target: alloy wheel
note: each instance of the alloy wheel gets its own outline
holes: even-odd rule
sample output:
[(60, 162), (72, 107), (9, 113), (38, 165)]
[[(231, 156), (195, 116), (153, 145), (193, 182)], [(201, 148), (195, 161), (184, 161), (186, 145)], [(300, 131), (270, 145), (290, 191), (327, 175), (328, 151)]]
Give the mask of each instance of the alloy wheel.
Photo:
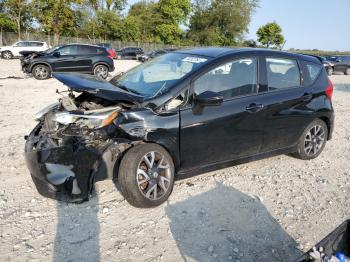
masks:
[(325, 143), (325, 135), (326, 133), (324, 129), (321, 125), (316, 125), (312, 127), (311, 127), (307, 133), (305, 137), (304, 144), (305, 153), (309, 156), (313, 156), (317, 154), (322, 148), (324, 143)]
[(4, 52), (3, 54), (3, 58), (6, 59), (11, 59), (12, 58), (12, 54), (9, 52)]
[(171, 175), (171, 171), (170, 166), (165, 157), (160, 153), (155, 151), (151, 151), (144, 155), (141, 160), (138, 166), (136, 174), (136, 179), (138, 187), (143, 196), (150, 200), (157, 200), (164, 196), (168, 191), (170, 187)]
[(97, 66), (97, 68), (95, 70), (95, 75), (98, 77), (105, 79), (108, 75), (108, 71), (106, 67), (104, 66)]
[(36, 67), (34, 72), (37, 77), (41, 79), (45, 79), (47, 78), (49, 73), (47, 68), (43, 66), (38, 66)]

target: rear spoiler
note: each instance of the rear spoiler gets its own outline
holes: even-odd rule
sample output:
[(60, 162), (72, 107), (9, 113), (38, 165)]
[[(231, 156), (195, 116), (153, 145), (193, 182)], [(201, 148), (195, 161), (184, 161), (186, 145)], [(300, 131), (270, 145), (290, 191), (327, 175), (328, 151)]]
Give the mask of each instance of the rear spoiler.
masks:
[(301, 53), (300, 54), (313, 57), (317, 58), (322, 64), (323, 60), (321, 56), (314, 55)]

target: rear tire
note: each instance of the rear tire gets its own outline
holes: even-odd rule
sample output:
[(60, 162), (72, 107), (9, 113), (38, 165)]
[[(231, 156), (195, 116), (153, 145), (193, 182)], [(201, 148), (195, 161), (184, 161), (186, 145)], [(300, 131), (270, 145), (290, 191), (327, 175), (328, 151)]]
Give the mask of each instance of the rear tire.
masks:
[(160, 205), (168, 199), (172, 191), (174, 183), (174, 166), (172, 158), (164, 148), (156, 144), (143, 144), (134, 147), (127, 151), (121, 161), (118, 176), (118, 182), (122, 193), (126, 200), (132, 205), (136, 207), (145, 208), (154, 207)]
[(94, 75), (101, 79), (106, 79), (108, 76), (108, 67), (104, 65), (97, 65), (96, 67), (95, 65), (94, 71)]
[(346, 69), (345, 74), (346, 75), (350, 75), (350, 67)]
[(33, 66), (32, 73), (35, 79), (39, 80), (43, 80), (47, 79), (51, 77), (51, 71), (49, 67), (45, 65), (40, 65)]
[(2, 53), (2, 57), (3, 59), (7, 59), (8, 60), (13, 58), (13, 55), (11, 51), (3, 51)]
[(328, 136), (328, 130), (327, 126), (324, 121), (320, 119), (316, 119), (307, 126), (299, 140), (297, 147), (297, 151), (292, 155), (303, 160), (308, 160), (313, 159), (319, 156), (325, 147)]
[(327, 68), (326, 72), (327, 70), (327, 75), (330, 76), (332, 76), (333, 72), (333, 68)]

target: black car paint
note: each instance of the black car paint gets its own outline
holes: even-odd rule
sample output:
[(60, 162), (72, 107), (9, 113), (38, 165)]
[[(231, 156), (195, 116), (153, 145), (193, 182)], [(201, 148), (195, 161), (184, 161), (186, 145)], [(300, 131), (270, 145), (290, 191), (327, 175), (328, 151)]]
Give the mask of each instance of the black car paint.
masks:
[(93, 76), (80, 74), (56, 73), (52, 76), (74, 91), (81, 92), (85, 92), (90, 93), (97, 97), (103, 98), (112, 102), (121, 101), (137, 102), (139, 103), (143, 101), (144, 97), (125, 91), (104, 80), (99, 79)]
[[(109, 55), (105, 47), (93, 46), (89, 46), (100, 50), (100, 54), (84, 54), (80, 53), (79, 48), (81, 46), (87, 46), (85, 45), (79, 45), (71, 44), (61, 46), (53, 51), (49, 53), (43, 52), (32, 52), (28, 53), (27, 51), (22, 52), (24, 56), (21, 61), (22, 70), (27, 73), (31, 73), (34, 67), (35, 66), (41, 64), (46, 65), (50, 68), (51, 72), (72, 72), (89, 73), (93, 73), (94, 67), (99, 64), (106, 65), (109, 71), (110, 72), (114, 71), (114, 64), (112, 59), (108, 57)], [(68, 46), (76, 46), (77, 50), (77, 54), (63, 55), (59, 55), (60, 49)], [(32, 57), (29, 55), (31, 54), (35, 55)]]
[[(214, 58), (205, 67), (201, 67), (182, 80), (179, 84), (168, 92), (155, 98), (146, 98), (137, 101), (137, 106), (121, 113), (111, 126), (112, 132), (121, 132), (120, 138), (115, 138), (101, 148), (88, 148), (82, 145), (68, 152), (71, 162), (67, 163), (62, 160), (67, 152), (65, 148), (58, 149), (62, 154), (56, 154), (56, 149), (34, 150), (31, 146), (35, 138), (35, 130), (28, 136), (26, 144), (26, 161), (34, 180), (57, 190), (48, 197), (59, 198), (60, 193), (67, 194), (64, 190), (59, 192), (60, 188), (53, 186), (47, 178), (48, 170), (42, 167), (49, 158), (56, 163), (75, 166), (76, 176), (82, 180), (78, 185), (86, 186), (78, 199), (87, 200), (94, 181), (117, 177), (119, 162), (125, 152), (135, 144), (148, 143), (156, 143), (162, 145), (172, 156), (178, 178), (199, 173), (216, 168), (244, 162), (275, 154), (293, 152), (300, 136), (307, 125), (316, 118), (320, 118), (325, 121), (329, 129), (329, 140), (332, 134), (334, 118), (333, 109), (331, 103), (324, 93), (329, 82), (324, 70), (310, 87), (305, 85), (306, 71), (304, 61), (320, 64), (319, 60), (312, 57), (268, 50), (212, 48), (206, 49), (182, 50), (178, 52)], [(161, 110), (163, 105), (182, 91), (188, 89), (191, 95), (194, 80), (204, 73), (227, 60), (252, 56), (257, 57), (259, 61), (258, 93), (252, 95), (230, 99), (223, 101), (221, 105), (210, 107), (204, 107), (200, 113), (196, 113), (190, 103), (183, 108), (165, 112)], [(272, 57), (293, 58), (298, 60), (302, 78), (301, 86), (279, 91), (267, 92), (265, 56)], [(78, 83), (78, 79), (65, 76), (66, 80), (65, 84), (76, 91), (86, 91), (94, 94), (94, 89), (100, 92), (109, 92), (107, 96), (101, 96), (106, 99), (115, 91), (115, 99), (124, 92), (102, 88), (103, 84), (92, 82), (86, 82)], [(251, 112), (246, 108), (260, 104), (264, 106), (255, 112)], [(86, 151), (92, 151), (92, 161), (85, 157)], [(63, 188), (72, 188), (69, 178), (64, 184)], [(45, 187), (37, 187), (39, 192), (45, 195)], [(91, 169), (88, 173), (85, 169), (86, 165)], [(55, 76), (59, 79), (64, 79), (59, 75)]]

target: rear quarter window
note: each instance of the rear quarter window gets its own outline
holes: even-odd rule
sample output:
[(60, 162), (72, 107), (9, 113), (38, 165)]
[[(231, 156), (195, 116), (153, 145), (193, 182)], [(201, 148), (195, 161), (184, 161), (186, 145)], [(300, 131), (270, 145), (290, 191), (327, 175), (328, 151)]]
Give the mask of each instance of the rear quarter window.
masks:
[(322, 65), (310, 62), (305, 62), (305, 71), (304, 82), (304, 86), (309, 86), (313, 84), (315, 82), (323, 68), (323, 66)]

